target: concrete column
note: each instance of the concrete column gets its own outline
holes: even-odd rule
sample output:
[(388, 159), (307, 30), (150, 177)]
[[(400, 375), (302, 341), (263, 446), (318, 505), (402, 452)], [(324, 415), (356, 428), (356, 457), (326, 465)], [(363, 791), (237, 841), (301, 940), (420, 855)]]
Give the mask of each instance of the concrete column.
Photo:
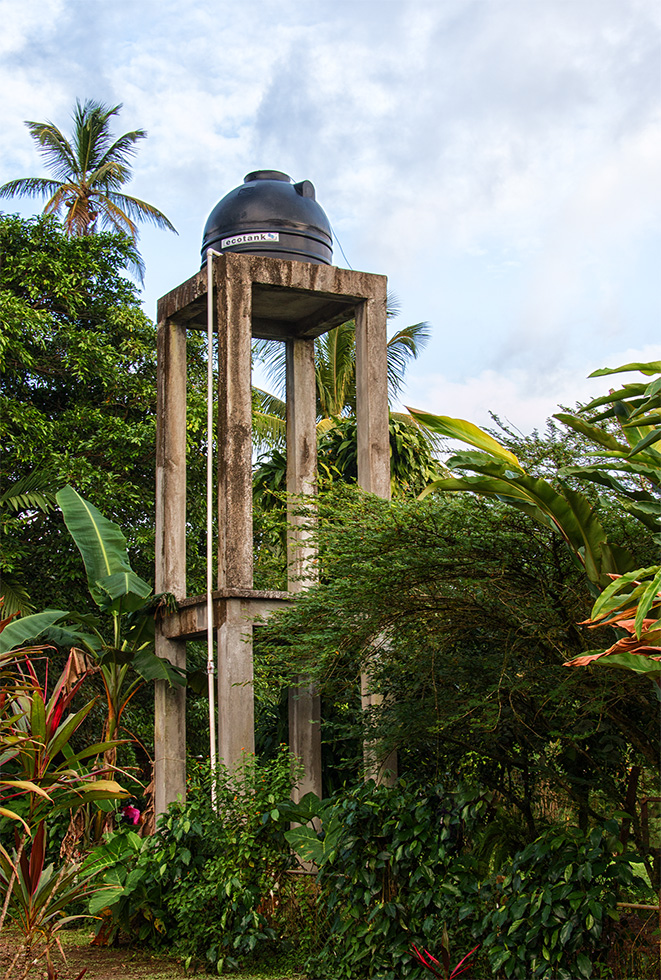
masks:
[(218, 334), (218, 529), (218, 588), (253, 588), (252, 475), (251, 328), (251, 282), (246, 276), (226, 275), (214, 264)]
[[(251, 347), (251, 310), (252, 284), (247, 275), (234, 270), (228, 276), (223, 263), (214, 264), (218, 336), (218, 588), (252, 588), (253, 583)], [(227, 602), (225, 619), (218, 632), (218, 757), (226, 766), (231, 767), (240, 762), (243, 751), (254, 752), (254, 706), (252, 628), (243, 618), (240, 600), (231, 600)]]
[[(363, 753), (364, 775), (365, 780), (373, 779), (380, 784), (392, 785), (397, 777), (397, 751), (387, 753), (377, 741), (365, 739), (363, 746)], [(361, 674), (361, 702), (363, 711), (379, 707), (383, 701), (382, 695), (371, 690), (371, 678), (368, 672)]]
[[(297, 499), (316, 493), (317, 462), (316, 437), (316, 390), (313, 340), (292, 339), (286, 342), (287, 368), (287, 490), (293, 497), (288, 509), (288, 591), (298, 592), (310, 586), (316, 579), (315, 568), (316, 550), (305, 543), (309, 534), (303, 526), (308, 518), (297, 514)], [(310, 791), (321, 797), (322, 787), (320, 713), (320, 699), (307, 678), (300, 675), (297, 684), (289, 689), (289, 748), (302, 762), (306, 773), (292, 794), (296, 802)]]
[[(158, 326), (156, 477), (155, 560), (155, 592), (170, 591), (180, 600), (186, 594), (186, 329), (166, 320)], [(155, 752), (154, 775), (156, 816), (164, 811), (169, 803), (180, 797), (184, 799), (186, 790), (186, 749), (185, 688), (169, 688), (165, 682), (157, 681), (155, 685)], [(155, 652), (183, 669), (186, 665), (186, 642), (164, 637), (156, 624)]]
[(356, 400), (358, 455), (358, 482), (361, 487), (386, 499), (390, 499), (390, 465), (388, 413), (386, 300), (384, 283), (383, 295), (377, 299), (371, 299), (359, 304), (356, 310)]
[(225, 619), (218, 631), (218, 753), (220, 762), (231, 768), (241, 761), (244, 752), (254, 753), (254, 704), (252, 638), (252, 626), (241, 599), (226, 600)]
[[(359, 304), (356, 310), (356, 385), (358, 460), (358, 482), (361, 487), (386, 499), (390, 499), (390, 467), (389, 418), (387, 380), (387, 337), (386, 294), (384, 281), (382, 295)], [(366, 740), (364, 747), (364, 759), (365, 779), (391, 783), (397, 775), (396, 753), (385, 754), (378, 744)], [(361, 698), (364, 711), (377, 706), (383, 701), (381, 695), (372, 691), (369, 673), (361, 676)]]

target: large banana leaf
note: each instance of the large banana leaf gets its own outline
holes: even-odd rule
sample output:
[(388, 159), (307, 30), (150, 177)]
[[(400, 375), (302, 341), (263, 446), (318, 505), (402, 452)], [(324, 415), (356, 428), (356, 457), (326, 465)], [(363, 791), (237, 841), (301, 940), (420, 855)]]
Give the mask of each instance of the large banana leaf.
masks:
[(416, 409), (407, 406), (407, 410), (413, 417), (417, 421), (426, 428), (443, 436), (454, 439), (472, 445), (486, 453), (509, 463), (518, 470), (522, 470), (521, 464), (515, 455), (504, 447), (488, 434), (473, 424), (467, 421), (443, 416), (438, 416)]
[(101, 647), (100, 637), (58, 625), (60, 621), (69, 617), (69, 612), (60, 610), (46, 610), (46, 611), (21, 618), (10, 623), (0, 634), (0, 662), (5, 662), (15, 658), (23, 647), (46, 644), (56, 646), (86, 648), (97, 653)]
[(91, 596), (101, 608), (107, 609), (119, 595), (136, 594), (142, 596), (148, 595), (151, 590), (131, 569), (124, 536), (118, 525), (104, 517), (90, 502), (85, 500), (69, 485), (57, 493), (57, 501), (62, 511), (66, 525), (81, 553), (86, 570)]
[(468, 470), (477, 475), (439, 479), (430, 484), (421, 496), (433, 491), (468, 491), (495, 497), (525, 513), (541, 523), (560, 532), (578, 563), (584, 568), (591, 582), (606, 585), (607, 575), (629, 570), (634, 562), (626, 551), (608, 545), (606, 535), (589, 501), (581, 494), (565, 486), (561, 493), (545, 480), (528, 475), (522, 469), (512, 470), (508, 461), (481, 453), (461, 453), (449, 459), (447, 464), (450, 469)]
[(589, 375), (590, 378), (600, 377), (618, 373), (622, 373), (630, 371), (636, 371), (648, 375), (661, 374), (661, 361), (655, 362), (634, 362), (626, 364), (616, 368), (605, 368), (596, 370)]
[(17, 619), (8, 624), (0, 633), (0, 659), (9, 659), (6, 655), (17, 647), (35, 643), (39, 640), (48, 629), (68, 615), (67, 611), (57, 610), (46, 610), (46, 611)]
[(608, 450), (617, 453), (621, 453), (626, 456), (629, 451), (629, 447), (623, 443), (619, 442), (613, 435), (598, 426), (592, 424), (583, 419), (567, 413), (555, 413), (553, 417), (579, 433), (585, 435), (592, 441)]

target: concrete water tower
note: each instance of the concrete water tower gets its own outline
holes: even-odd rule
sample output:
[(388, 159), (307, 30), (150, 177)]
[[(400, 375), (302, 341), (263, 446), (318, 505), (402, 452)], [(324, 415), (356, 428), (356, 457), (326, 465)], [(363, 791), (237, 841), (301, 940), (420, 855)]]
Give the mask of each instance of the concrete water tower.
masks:
[[(296, 183), (279, 171), (257, 171), (220, 201), (209, 217), (204, 235), (203, 263), (210, 247), (216, 254), (210, 264), (211, 280), (206, 267), (158, 300), (158, 405), (156, 479), (156, 592), (169, 591), (178, 599), (178, 611), (157, 625), (156, 652), (182, 667), (186, 664), (186, 641), (217, 635), (218, 757), (230, 767), (240, 760), (243, 751), (254, 751), (252, 629), (306, 586), (307, 563), (311, 556), (291, 515), (288, 592), (266, 592), (253, 589), (251, 338), (275, 339), (286, 343), (286, 392), (287, 490), (292, 495), (314, 494), (316, 481), (316, 399), (313, 339), (354, 317), (356, 325), (356, 400), (359, 486), (386, 499), (390, 493), (390, 473), (386, 349), (386, 277), (333, 267), (331, 229), (309, 180)], [(186, 331), (208, 329), (217, 335), (217, 581), (211, 595), (188, 596), (186, 581)], [(155, 709), (155, 802), (157, 814), (186, 790), (185, 691), (157, 683)], [(289, 698), (290, 749), (302, 760), (306, 775), (298, 794), (312, 790), (321, 796), (321, 753), (319, 700), (304, 677)], [(366, 763), (375, 776), (382, 760), (369, 748)], [(363, 705), (374, 703), (367, 683), (363, 682)]]

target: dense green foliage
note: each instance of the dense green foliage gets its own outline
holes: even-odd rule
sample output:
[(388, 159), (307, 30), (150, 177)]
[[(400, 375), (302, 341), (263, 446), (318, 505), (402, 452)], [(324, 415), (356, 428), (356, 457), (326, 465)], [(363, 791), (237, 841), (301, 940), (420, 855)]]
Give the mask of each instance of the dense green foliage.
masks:
[[(95, 502), (107, 515), (129, 527), (138, 569), (151, 576), (149, 561), (153, 508), (155, 416), (155, 329), (141, 309), (134, 286), (120, 274), (133, 250), (123, 237), (106, 235), (69, 239), (58, 231), (54, 220), (7, 217), (0, 220), (0, 320), (2, 324), (0, 355), (0, 415), (4, 426), (2, 487), (35, 470), (48, 472), (53, 491), (68, 482)], [(25, 573), (42, 565), (42, 575), (29, 574), (32, 604), (38, 606), (84, 605), (86, 589), (74, 547), (67, 544), (62, 523), (50, 516), (30, 511), (5, 526), (2, 566)], [(38, 556), (51, 556), (47, 567)]]
[(136, 934), (142, 940), (174, 947), (186, 961), (200, 960), (213, 970), (237, 966), (239, 961), (284, 951), (300, 925), (291, 916), (292, 894), (297, 887), (285, 877), (294, 860), (283, 835), (288, 824), (277, 803), (288, 798), (296, 773), (285, 747), (271, 763), (260, 765), (251, 756), (232, 774), (220, 769), (216, 786), (216, 807), (211, 803), (211, 781), (208, 770), (197, 769), (190, 775), (188, 803), (171, 805), (153, 837), (141, 840), (136, 834), (122, 830), (114, 834), (91, 856), (88, 869), (102, 869), (107, 890), (92, 901), (92, 913), (110, 906), (114, 925)]
[(489, 899), (491, 909), (484, 921), (485, 943), (493, 971), (504, 970), (506, 976), (527, 980), (531, 978), (556, 977), (561, 980), (592, 977), (597, 963), (605, 963), (607, 946), (603, 939), (613, 921), (620, 918), (615, 906), (618, 892), (637, 884), (643, 896), (648, 891), (645, 882), (637, 879), (626, 856), (621, 855), (617, 822), (608, 821), (586, 834), (573, 829), (551, 828), (515, 856), (505, 875), (491, 884)]
[(318, 875), (320, 913), (326, 921), (322, 946), (307, 966), (313, 976), (338, 978), (379, 977), (388, 980), (425, 974), (410, 954), (412, 943), (432, 950), (440, 947), (444, 924), (452, 930), (454, 950), (466, 946), (465, 953), (474, 945), (468, 923), (460, 924), (460, 907), (477, 894), (476, 863), (464, 846), (467, 833), (475, 829), (476, 819), (486, 805), (477, 795), (446, 791), (440, 786), (425, 788), (412, 784), (390, 788), (369, 782), (341, 794), (326, 811), (322, 831), (328, 834), (330, 825), (336, 828), (333, 848), (327, 851)]
[[(135, 252), (125, 236), (102, 234), (68, 239), (50, 218), (21, 219), (12, 216), (0, 218), (0, 415), (3, 431), (3, 459), (0, 492), (35, 470), (47, 474), (46, 485), (54, 492), (68, 482), (126, 530), (132, 563), (142, 578), (153, 578), (153, 540), (156, 390), (156, 329), (142, 310), (135, 286), (122, 273)], [(0, 571), (21, 576), (28, 582), (32, 607), (83, 608), (89, 599), (79, 559), (59, 517), (29, 508), (4, 519)], [(190, 337), (190, 483), (203, 476), (204, 462), (199, 451), (204, 404), (196, 396), (205, 378), (195, 334)], [(199, 495), (191, 495), (192, 515), (199, 504)], [(196, 569), (197, 548), (193, 547), (191, 556)]]

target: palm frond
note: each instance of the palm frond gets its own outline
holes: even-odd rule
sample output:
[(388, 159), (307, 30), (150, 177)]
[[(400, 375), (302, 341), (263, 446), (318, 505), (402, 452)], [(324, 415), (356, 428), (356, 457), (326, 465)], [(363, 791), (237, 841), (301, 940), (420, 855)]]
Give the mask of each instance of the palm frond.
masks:
[(348, 411), (355, 412), (355, 321), (348, 321), (318, 338), (315, 342), (315, 369), (317, 381), (318, 415), (326, 417), (340, 416)]
[(159, 228), (164, 228), (172, 231), (177, 234), (176, 229), (165, 215), (159, 210), (153, 206), (141, 200), (128, 195), (114, 192), (108, 192), (107, 197), (116, 206), (122, 209), (128, 217), (137, 220), (141, 220), (150, 222)]
[(88, 100), (82, 104), (77, 100), (73, 115), (74, 128), (73, 145), (79, 169), (82, 177), (95, 169), (110, 145), (111, 138), (108, 124), (111, 117), (118, 114), (121, 109), (121, 104), (113, 107), (109, 107), (94, 100)]
[(141, 129), (125, 133), (111, 144), (105, 153), (98, 162), (98, 168), (102, 167), (106, 164), (112, 162), (118, 163), (128, 169), (128, 158), (135, 155), (137, 151), (136, 143), (140, 140), (147, 138), (147, 132)]
[(45, 471), (35, 470), (16, 481), (0, 496), (0, 507), (18, 513), (24, 510), (32, 510), (37, 509), (47, 512), (56, 506), (55, 493), (47, 488), (52, 485), (52, 475)]
[(286, 344), (281, 341), (274, 340), (258, 339), (253, 342), (252, 350), (254, 358), (264, 365), (267, 378), (272, 384), (276, 392), (284, 397), (286, 390)]
[(61, 187), (61, 183), (57, 181), (44, 178), (35, 177), (33, 178), (22, 178), (10, 181), (0, 187), (0, 198), (10, 198), (19, 195), (30, 197), (42, 197), (48, 195), (53, 195)]
[(401, 309), (401, 302), (397, 294), (391, 291), (388, 291), (386, 301), (386, 315), (388, 319), (396, 318), (399, 314)]
[(93, 197), (98, 210), (102, 225), (126, 235), (135, 241), (137, 237), (137, 226), (125, 212), (123, 208), (118, 207), (109, 194), (101, 191), (93, 191)]
[(431, 336), (429, 324), (425, 321), (401, 329), (390, 338), (387, 345), (387, 364), (389, 400), (394, 400), (402, 388), (407, 367), (410, 361), (417, 358), (419, 354), (426, 346)]
[(29, 594), (24, 585), (14, 573), (9, 573), (3, 572), (0, 576), (0, 598), (4, 600), (2, 603), (2, 614), (3, 618), (10, 616), (17, 612), (27, 615), (35, 611), (35, 607), (31, 604)]
[(58, 128), (50, 122), (42, 123), (31, 121), (24, 121), (33, 139), (37, 143), (40, 154), (44, 159), (47, 167), (59, 181), (69, 180), (73, 174), (80, 178), (79, 165), (75, 151), (71, 144)]
[(258, 451), (266, 451), (275, 446), (284, 446), (286, 439), (286, 404), (278, 397), (262, 389), (253, 387), (252, 392), (253, 444)]
[(252, 411), (252, 431), (253, 445), (258, 452), (268, 451), (275, 447), (283, 447), (286, 443), (286, 422), (278, 416), (259, 411)]
[(86, 182), (89, 187), (97, 190), (101, 188), (105, 191), (120, 187), (131, 179), (132, 171), (128, 167), (121, 163), (116, 161), (109, 161), (100, 164), (95, 170), (88, 174)]
[(253, 387), (252, 392), (253, 410), (272, 415), (282, 420), (286, 420), (286, 403), (277, 396), (257, 387)]

